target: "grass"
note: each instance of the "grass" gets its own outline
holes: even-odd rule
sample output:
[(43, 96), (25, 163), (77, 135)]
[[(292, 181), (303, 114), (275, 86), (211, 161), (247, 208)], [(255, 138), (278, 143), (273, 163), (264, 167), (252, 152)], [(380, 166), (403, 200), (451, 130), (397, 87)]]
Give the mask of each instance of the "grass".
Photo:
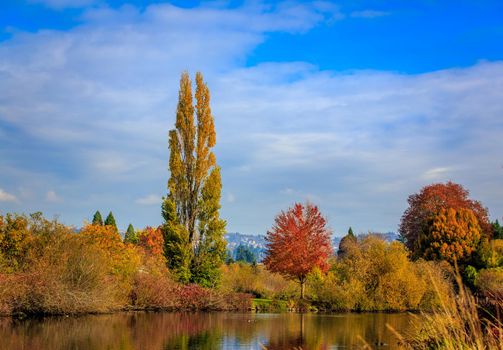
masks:
[(501, 300), (495, 300), (494, 310), (483, 309), (468, 289), (463, 285), (459, 272), (455, 276), (459, 290), (457, 294), (442, 298), (440, 309), (432, 313), (422, 313), (418, 328), (410, 335), (400, 335), (390, 325), (386, 326), (393, 331), (405, 348), (421, 350), (433, 349), (452, 350), (503, 350), (503, 324), (497, 310), (503, 309), (503, 304)]
[(284, 312), (289, 310), (289, 301), (270, 299), (256, 298), (252, 300), (252, 310), (263, 312), (265, 311), (270, 312)]

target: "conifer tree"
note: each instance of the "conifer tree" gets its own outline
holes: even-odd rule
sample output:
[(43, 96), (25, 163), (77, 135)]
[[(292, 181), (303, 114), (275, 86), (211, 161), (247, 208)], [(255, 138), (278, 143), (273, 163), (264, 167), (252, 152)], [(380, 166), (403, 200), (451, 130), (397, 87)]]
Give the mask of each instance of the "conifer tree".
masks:
[(138, 238), (133, 226), (132, 225), (131, 223), (130, 223), (125, 234), (124, 241), (126, 243), (131, 243), (135, 244), (138, 242)]
[(117, 230), (118, 230), (115, 219), (111, 211), (110, 212), (106, 218), (104, 222), (104, 225), (107, 226), (112, 226)]
[(496, 221), (492, 223), (493, 233), (493, 238), (496, 239), (503, 239), (503, 225), (502, 227), (497, 219), (496, 220)]
[(192, 91), (192, 83), (187, 72), (181, 75), (179, 97), (176, 115), (175, 129), (169, 132), (170, 157), (169, 162), (170, 177), (168, 183), (168, 194), (162, 205), (162, 212), (165, 222), (162, 228), (164, 237), (165, 253), (169, 266), (183, 282), (191, 281), (206, 286), (214, 286), (219, 281), (219, 266), (225, 261), (226, 243), (224, 237), (226, 222), (219, 217), (221, 190), (221, 182), (220, 169), (216, 164), (215, 154), (211, 151), (216, 142), (214, 122), (210, 107), (210, 93), (201, 73), (196, 73), (195, 107)]
[(103, 220), (100, 212), (98, 211), (96, 211), (93, 217), (92, 224), (94, 225), (98, 225), (103, 226)]
[(237, 247), (235, 255), (235, 261), (239, 262), (243, 262), (251, 264), (256, 262), (256, 258), (255, 255), (248, 246), (246, 246), (241, 244)]
[(337, 252), (338, 257), (342, 257), (341, 258), (345, 257), (347, 253), (351, 246), (355, 244), (357, 240), (356, 236), (355, 236), (351, 227), (350, 226), (347, 235), (342, 238), (339, 244), (339, 248)]

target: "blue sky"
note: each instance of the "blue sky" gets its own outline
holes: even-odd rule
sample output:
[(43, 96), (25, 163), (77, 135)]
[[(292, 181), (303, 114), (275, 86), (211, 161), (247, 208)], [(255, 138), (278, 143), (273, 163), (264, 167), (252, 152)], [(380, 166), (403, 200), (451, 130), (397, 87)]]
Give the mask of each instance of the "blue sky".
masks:
[(210, 88), (218, 136), (217, 159), (222, 168), (223, 184), (222, 215), (228, 222), (228, 231), (263, 234), (271, 225), (275, 214), (296, 201), (310, 200), (320, 205), (336, 235), (342, 235), (350, 225), (357, 231), (395, 231), (406, 205), (406, 197), (428, 183), (452, 180), (470, 189), (472, 197), (485, 203), (493, 219), (503, 217), (503, 3), (499, 1), (238, 1), (157, 1), (47, 0), (5, 1), (0, 5), (0, 208), (0, 212), (28, 212), (40, 210), (68, 224), (79, 226), (97, 209), (106, 214), (111, 209), (122, 229), (130, 222), (137, 227), (160, 224), (160, 197), (166, 193), (168, 147), (167, 134), (174, 121), (180, 71), (203, 72)]

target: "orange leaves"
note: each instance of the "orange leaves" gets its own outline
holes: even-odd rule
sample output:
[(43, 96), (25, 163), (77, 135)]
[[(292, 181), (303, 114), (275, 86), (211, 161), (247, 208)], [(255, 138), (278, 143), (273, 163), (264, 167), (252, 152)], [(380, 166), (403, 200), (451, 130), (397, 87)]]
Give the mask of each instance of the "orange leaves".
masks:
[(427, 230), (420, 240), (419, 245), (424, 257), (432, 259), (444, 259), (452, 263), (462, 261), (470, 257), (477, 247), (481, 237), (481, 229), (474, 213), (468, 209), (457, 209), (450, 208), (446, 209), (441, 209), (438, 214), (433, 216), (429, 221)]
[(78, 237), (83, 240), (83, 249), (94, 246), (100, 249), (108, 258), (111, 270), (114, 274), (128, 277), (133, 274), (140, 262), (140, 257), (134, 247), (128, 244), (123, 243), (121, 238), (115, 227), (110, 225), (103, 226), (95, 225), (85, 225), (81, 231)]
[(107, 250), (115, 248), (122, 240), (119, 234), (114, 226), (108, 225), (103, 226), (97, 225), (88, 224), (82, 228), (80, 233), (81, 237), (91, 240), (97, 244), (102, 248)]
[(163, 255), (164, 244), (164, 240), (160, 228), (154, 228), (147, 226), (144, 230), (140, 232), (139, 237), (139, 245), (148, 253), (152, 255), (159, 256)]
[(322, 216), (317, 207), (309, 203), (305, 205), (297, 203), (286, 212), (282, 212), (276, 217), (274, 226), (267, 234), (266, 239), (268, 242), (266, 256), (264, 263), (267, 268), (274, 272), (278, 272), (288, 277), (298, 279), (302, 285), (308, 273), (316, 267), (325, 272), (329, 267), (328, 259), (332, 253), (330, 238), (331, 233), (326, 226), (326, 221)]
[(423, 187), (419, 193), (410, 195), (408, 199), (409, 206), (402, 216), (399, 232), (405, 239), (406, 246), (417, 255), (420, 255), (418, 243), (420, 237), (431, 216), (436, 214), (442, 209), (452, 208), (456, 210), (463, 209), (467, 209), (471, 211), (476, 218), (480, 226), (482, 234), (488, 237), (492, 235), (488, 217), (487, 209), (483, 207), (480, 202), (473, 200), (468, 197), (469, 193), (463, 186), (449, 181), (446, 183), (439, 183), (430, 185)]

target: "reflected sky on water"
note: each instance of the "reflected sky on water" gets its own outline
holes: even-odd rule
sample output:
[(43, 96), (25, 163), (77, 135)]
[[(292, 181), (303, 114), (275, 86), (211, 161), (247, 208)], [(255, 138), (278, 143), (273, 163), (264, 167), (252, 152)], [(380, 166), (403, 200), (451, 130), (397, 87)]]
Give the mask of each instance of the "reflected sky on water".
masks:
[(412, 323), (417, 317), (407, 314), (386, 314), (382, 313), (364, 314), (292, 314), (216, 313), (122, 313), (107, 315), (93, 315), (78, 317), (64, 317), (22, 320), (15, 320), (8, 318), (0, 318), (0, 349), (27, 349), (31, 350), (48, 349), (54, 350), (143, 349), (163, 350), (168, 349), (267, 349), (271, 350), (294, 349), (356, 349), (363, 348), (365, 342), (374, 349), (399, 349), (398, 340), (386, 326), (388, 324), (401, 334), (411, 331)]

